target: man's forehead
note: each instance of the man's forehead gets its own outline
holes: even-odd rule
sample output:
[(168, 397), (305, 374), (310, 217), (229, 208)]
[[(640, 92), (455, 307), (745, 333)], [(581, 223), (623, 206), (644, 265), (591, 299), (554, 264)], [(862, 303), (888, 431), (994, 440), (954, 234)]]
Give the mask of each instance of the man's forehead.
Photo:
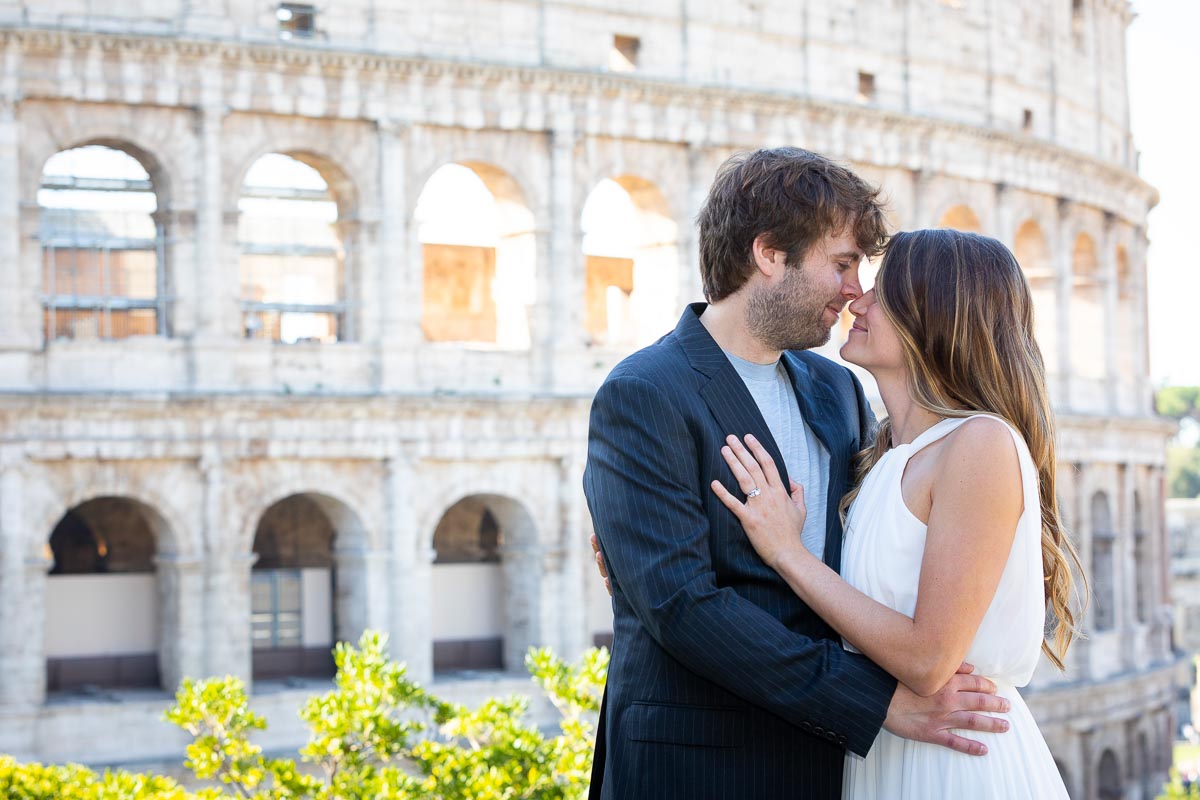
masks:
[(847, 258), (860, 260), (865, 256), (855, 238), (851, 229), (847, 227), (835, 232), (828, 233), (815, 243), (817, 251), (828, 257), (836, 259)]

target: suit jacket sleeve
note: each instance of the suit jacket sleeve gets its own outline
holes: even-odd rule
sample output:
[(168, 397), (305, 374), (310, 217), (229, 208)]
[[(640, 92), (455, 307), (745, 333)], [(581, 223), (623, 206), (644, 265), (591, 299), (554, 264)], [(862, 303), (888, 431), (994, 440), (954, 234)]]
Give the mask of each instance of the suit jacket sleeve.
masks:
[(612, 582), (614, 595), (628, 602), (642, 625), (665, 650), (694, 672), (811, 733), (822, 734), (859, 754), (866, 754), (880, 729), (896, 685), (894, 679), (864, 657), (846, 652), (837, 641), (808, 639), (787, 629), (779, 620), (730, 589), (717, 587), (709, 547), (709, 526), (703, 504), (696, 492), (698, 453), (685, 419), (657, 386), (636, 376), (609, 379), (597, 394), (592, 409), (585, 491)]

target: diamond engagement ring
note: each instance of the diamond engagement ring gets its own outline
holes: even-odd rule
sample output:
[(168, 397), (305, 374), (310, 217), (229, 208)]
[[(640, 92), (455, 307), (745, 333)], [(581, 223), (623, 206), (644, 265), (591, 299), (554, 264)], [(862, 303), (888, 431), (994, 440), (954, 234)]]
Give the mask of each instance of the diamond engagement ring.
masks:
[(761, 494), (761, 490), (756, 487), (748, 492), (746, 496), (748, 500), (749, 499), (759, 496)]

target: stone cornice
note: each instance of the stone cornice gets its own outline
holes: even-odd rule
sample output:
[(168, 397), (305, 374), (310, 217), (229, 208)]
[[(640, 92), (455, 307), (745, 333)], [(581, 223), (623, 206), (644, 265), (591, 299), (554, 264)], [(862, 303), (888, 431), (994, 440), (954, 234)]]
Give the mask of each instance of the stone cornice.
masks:
[[(884, 167), (927, 168), (952, 176), (958, 175), (953, 160), (939, 164), (930, 143), (965, 143), (993, 156), (982, 167), (984, 174), (963, 177), (1001, 182), (1004, 178), (985, 174), (1004, 162), (1017, 161), (1064, 176), (1083, 178), (1112, 192), (1113, 205), (1120, 196), (1129, 198), (1121, 208), (1107, 208), (1136, 225), (1144, 224), (1145, 213), (1158, 202), (1158, 193), (1137, 174), (1117, 164), (1038, 139), (943, 118), (913, 115), (898, 111), (832, 101), (790, 92), (690, 83), (601, 72), (575, 71), (555, 68), (413, 58), (371, 52), (338, 50), (317, 45), (291, 46), (279, 44), (153, 36), (115, 35), (65, 30), (0, 28), (0, 49), (16, 47), (25, 54), (58, 53), (65, 49), (115, 51), (158, 58), (169, 54), (210, 65), (215, 62), (270, 67), (273, 71), (301, 75), (315, 68), (326, 74), (355, 74), (366, 83), (373, 75), (392, 81), (450, 82), (452, 88), (511, 88), (538, 98), (543, 117), (525, 124), (526, 129), (541, 131), (552, 128), (555, 112), (584, 116), (586, 99), (598, 98), (682, 111), (711, 124), (669, 126), (661, 121), (668, 116), (655, 111), (653, 123), (614, 134), (626, 138), (719, 147), (753, 146), (762, 130), (735, 130), (724, 118), (753, 117), (790, 119), (802, 128), (836, 128), (899, 138), (906, 145), (890, 159), (863, 159)], [(1046, 192), (1043, 186), (1006, 181), (1034, 192)], [(575, 127), (584, 135), (601, 135), (580, 124)], [(1104, 199), (1077, 197), (1080, 202), (1104, 204)], [(832, 152), (837, 158), (855, 158), (855, 152)], [(846, 142), (848, 151), (858, 150), (854, 142)], [(427, 124), (431, 121), (413, 119), (412, 124)]]

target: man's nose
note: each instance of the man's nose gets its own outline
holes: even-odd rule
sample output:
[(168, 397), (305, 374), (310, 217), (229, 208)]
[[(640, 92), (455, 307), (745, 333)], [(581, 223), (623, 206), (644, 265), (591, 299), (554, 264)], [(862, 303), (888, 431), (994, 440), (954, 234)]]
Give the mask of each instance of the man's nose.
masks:
[(851, 301), (861, 297), (863, 293), (860, 280), (858, 266), (854, 266), (845, 273), (841, 289), (841, 295)]

